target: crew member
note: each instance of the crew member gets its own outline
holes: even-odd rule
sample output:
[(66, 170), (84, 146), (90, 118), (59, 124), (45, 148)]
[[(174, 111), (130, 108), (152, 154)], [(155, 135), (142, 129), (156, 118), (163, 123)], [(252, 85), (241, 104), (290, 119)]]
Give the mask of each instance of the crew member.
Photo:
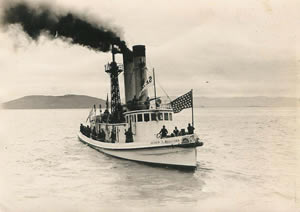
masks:
[(186, 134), (185, 129), (181, 129), (180, 133), (179, 131), (179, 136), (187, 135)]
[(179, 135), (179, 131), (175, 125), (175, 129), (173, 131), (174, 136), (178, 136)]
[(132, 105), (133, 109), (136, 109), (137, 108), (138, 100), (135, 94), (134, 97), (132, 101)]
[(132, 135), (131, 127), (126, 131), (125, 129), (125, 131), (126, 141), (124, 142), (129, 143), (133, 142), (133, 133)]
[(165, 125), (163, 125), (163, 127), (159, 133), (161, 136), (161, 138), (167, 137), (168, 131), (165, 127)]
[(102, 128), (99, 134), (100, 140), (101, 141), (105, 141), (105, 137), (106, 135), (103, 129)]
[(111, 142), (114, 143), (115, 143), (116, 139), (116, 133), (114, 128), (111, 133)]
[(80, 124), (80, 132), (83, 133), (83, 124)]
[(192, 124), (189, 123), (187, 128), (188, 132), (188, 134), (194, 134), (194, 127), (190, 125)]
[(110, 116), (110, 114), (107, 108), (102, 115), (101, 120), (101, 121), (105, 123), (105, 122), (109, 122)]
[(150, 104), (150, 98), (148, 96), (147, 98), (144, 104), (145, 104), (147, 110), (148, 108), (149, 110)]
[(96, 139), (97, 134), (96, 131), (96, 127), (94, 125), (92, 132), (92, 138), (95, 139)]
[(85, 136), (90, 137), (91, 133), (91, 129), (88, 124), (86, 130), (87, 135)]

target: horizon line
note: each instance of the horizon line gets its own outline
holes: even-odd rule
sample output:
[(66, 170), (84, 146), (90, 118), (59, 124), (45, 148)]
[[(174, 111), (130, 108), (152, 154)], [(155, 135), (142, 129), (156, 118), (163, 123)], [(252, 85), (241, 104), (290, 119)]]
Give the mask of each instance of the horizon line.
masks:
[[(246, 96), (208, 96), (200, 96), (196, 95), (198, 96), (194, 96), (194, 98), (206, 98), (217, 99), (242, 98), (287, 98), (296, 99), (300, 100), (300, 97), (284, 96)], [(89, 97), (96, 98), (106, 101), (106, 97), (97, 97), (84, 94), (74, 94), (70, 93), (70, 94), (57, 95), (39, 94), (27, 95), (16, 98), (10, 100), (4, 101), (0, 101), (0, 104), (2, 104), (19, 99), (27, 97), (38, 96), (50, 97), (54, 97), (73, 96), (85, 96)], [(174, 97), (172, 98), (179, 97), (180, 96), (174, 96), (172, 95), (168, 97)], [(163, 95), (162, 97), (164, 97)]]

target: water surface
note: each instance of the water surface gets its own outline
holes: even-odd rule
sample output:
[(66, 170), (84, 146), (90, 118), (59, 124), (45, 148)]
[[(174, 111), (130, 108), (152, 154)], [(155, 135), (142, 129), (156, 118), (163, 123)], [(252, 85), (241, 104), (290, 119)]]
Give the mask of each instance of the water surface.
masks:
[[(232, 211), (295, 211), (299, 208), (300, 188), (300, 177), (297, 156), (299, 152), (299, 141), (297, 137), (297, 108), (200, 108), (195, 110), (196, 131), (205, 143), (203, 147), (198, 148), (198, 166), (195, 172), (185, 172), (173, 169), (159, 168), (109, 157), (79, 142), (76, 135), (80, 122), (86, 119), (89, 110), (1, 110), (0, 141), (0, 210), (13, 212), (24, 211), (79, 211), (134, 210), (139, 211), (148, 209), (165, 211), (166, 209), (175, 210)], [(175, 116), (178, 128), (184, 128), (191, 119), (191, 111), (187, 110)]]

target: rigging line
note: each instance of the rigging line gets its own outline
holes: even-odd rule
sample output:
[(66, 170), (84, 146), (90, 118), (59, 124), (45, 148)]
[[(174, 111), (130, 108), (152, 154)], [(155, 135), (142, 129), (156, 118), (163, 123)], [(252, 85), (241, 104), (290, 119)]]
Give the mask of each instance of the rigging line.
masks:
[(163, 91), (171, 103), (172, 100), (171, 99), (167, 93), (161, 85), (159, 81), (157, 80), (156, 80), (159, 86)]
[(172, 101), (168, 94), (167, 93), (160, 84), (158, 81), (159, 86), (163, 91), (166, 95), (170, 102)]
[[(163, 88), (160, 83), (159, 80), (156, 79), (156, 83), (157, 82), (159, 86), (165, 94), (171, 103), (171, 101), (172, 101), (168, 94), (167, 93)], [(153, 67), (151, 64), (151, 63), (148, 59), (147, 63), (150, 64), (148, 65)], [(146, 71), (147, 69), (147, 72), (151, 74), (151, 73), (147, 67)]]

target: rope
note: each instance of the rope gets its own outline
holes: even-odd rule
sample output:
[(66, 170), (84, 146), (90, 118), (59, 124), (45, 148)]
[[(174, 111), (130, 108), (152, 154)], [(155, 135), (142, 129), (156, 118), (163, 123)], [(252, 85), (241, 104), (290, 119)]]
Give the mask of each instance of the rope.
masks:
[(157, 81), (159, 86), (163, 91), (171, 103), (171, 101), (172, 101), (170, 97), (169, 97), (167, 93), (163, 88), (159, 82), (160, 81)]

